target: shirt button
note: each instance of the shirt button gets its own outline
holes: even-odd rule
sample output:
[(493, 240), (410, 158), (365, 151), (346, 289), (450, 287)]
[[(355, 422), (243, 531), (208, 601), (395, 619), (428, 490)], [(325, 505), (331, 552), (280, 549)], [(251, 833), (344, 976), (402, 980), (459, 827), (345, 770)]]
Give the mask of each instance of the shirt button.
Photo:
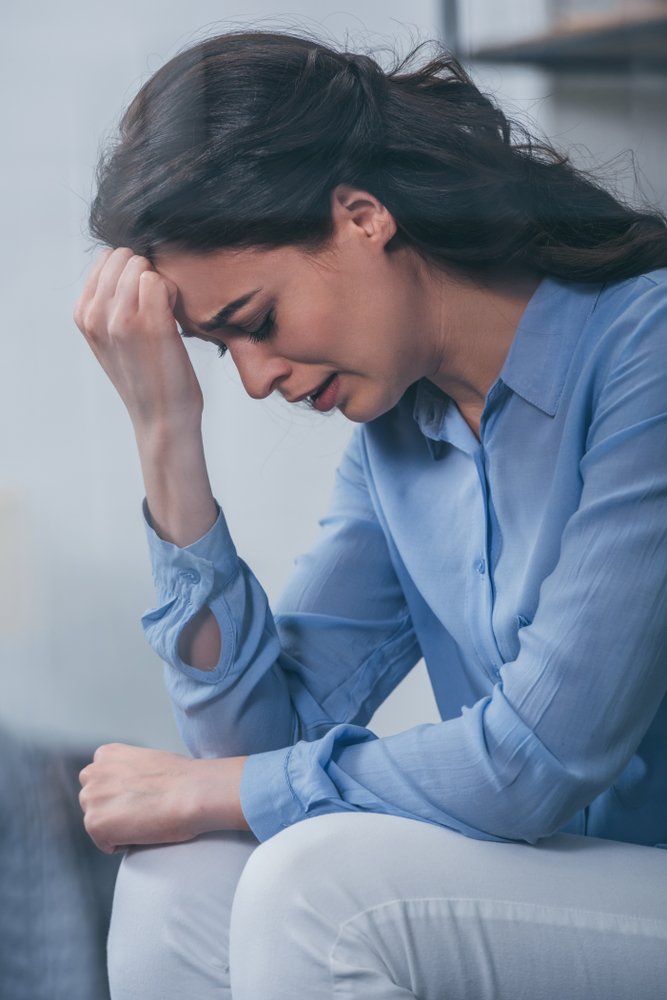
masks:
[(186, 570), (181, 572), (181, 577), (188, 582), (195, 584), (200, 581), (200, 575), (198, 571), (194, 570)]
[(486, 570), (486, 564), (484, 559), (480, 559), (476, 564), (476, 570), (480, 575), (484, 575)]

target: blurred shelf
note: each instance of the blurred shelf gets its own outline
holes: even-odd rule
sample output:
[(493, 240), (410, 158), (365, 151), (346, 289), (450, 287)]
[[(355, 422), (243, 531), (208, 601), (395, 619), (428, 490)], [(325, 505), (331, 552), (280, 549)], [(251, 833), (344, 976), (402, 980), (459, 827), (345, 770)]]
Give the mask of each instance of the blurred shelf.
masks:
[(584, 72), (629, 71), (667, 72), (667, 12), (660, 11), (639, 16), (621, 16), (564, 22), (556, 25), (549, 33), (496, 46), (485, 46), (466, 55), (470, 61), (536, 64), (549, 69)]

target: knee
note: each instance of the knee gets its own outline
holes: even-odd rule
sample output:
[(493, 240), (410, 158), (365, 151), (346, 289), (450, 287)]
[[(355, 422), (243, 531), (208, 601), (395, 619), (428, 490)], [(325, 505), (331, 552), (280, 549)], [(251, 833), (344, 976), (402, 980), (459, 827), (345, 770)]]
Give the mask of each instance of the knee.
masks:
[(243, 924), (258, 928), (258, 921), (279, 930), (283, 919), (296, 907), (313, 904), (327, 874), (331, 872), (332, 822), (336, 817), (326, 816), (303, 821), (284, 830), (259, 846), (245, 867), (237, 888), (233, 906), (232, 919), (235, 926)]
[(246, 834), (214, 834), (183, 844), (131, 849), (122, 862), (117, 879), (108, 944), (109, 981), (113, 1000), (128, 1000), (141, 996), (142, 1000), (199, 997), (214, 985), (217, 991), (228, 989), (228, 930), (233, 894), (243, 867), (257, 842)]
[(340, 862), (340, 814), (308, 819), (284, 830), (259, 846), (244, 869), (233, 901), (230, 938), (231, 978), (234, 998), (272, 997), (279, 982), (280, 996), (287, 995), (288, 984), (315, 983), (327, 968), (327, 955), (337, 924), (337, 912), (344, 892), (334, 874)]

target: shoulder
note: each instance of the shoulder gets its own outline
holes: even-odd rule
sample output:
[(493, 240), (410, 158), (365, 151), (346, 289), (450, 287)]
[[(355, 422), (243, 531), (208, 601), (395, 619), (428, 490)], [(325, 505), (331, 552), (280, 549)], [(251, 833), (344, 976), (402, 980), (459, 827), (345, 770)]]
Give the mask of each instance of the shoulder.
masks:
[(608, 283), (600, 287), (581, 337), (573, 352), (571, 376), (574, 380), (590, 379), (592, 385), (600, 391), (611, 381), (621, 376), (625, 379), (648, 377), (652, 379), (661, 372), (667, 379), (667, 267), (620, 281)]
[(667, 267), (625, 281), (609, 284), (603, 288), (591, 320), (601, 328), (601, 339), (608, 342), (607, 347), (615, 365), (634, 354), (645, 355), (647, 360), (667, 370), (667, 276)]
[(663, 436), (667, 402), (667, 268), (603, 286), (590, 319), (589, 330), (575, 369), (579, 369), (581, 379), (585, 381), (587, 370), (590, 377), (590, 414), (589, 441), (606, 439), (614, 432), (628, 433), (631, 427), (638, 429), (658, 428)]
[(603, 285), (591, 314), (591, 324), (603, 332), (610, 328), (622, 326), (628, 331), (638, 328), (646, 329), (655, 324), (664, 329), (664, 323), (667, 312), (667, 268), (662, 268), (627, 279)]

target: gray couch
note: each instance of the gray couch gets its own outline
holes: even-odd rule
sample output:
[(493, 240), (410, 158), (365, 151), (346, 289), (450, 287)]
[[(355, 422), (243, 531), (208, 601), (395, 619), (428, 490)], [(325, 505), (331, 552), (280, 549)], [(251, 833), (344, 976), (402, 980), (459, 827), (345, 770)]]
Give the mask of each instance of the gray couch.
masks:
[(109, 1000), (105, 963), (105, 945), (114, 883), (120, 857), (101, 854), (84, 831), (78, 799), (78, 771), (91, 760), (93, 750), (43, 746), (0, 727), (0, 1000)]

